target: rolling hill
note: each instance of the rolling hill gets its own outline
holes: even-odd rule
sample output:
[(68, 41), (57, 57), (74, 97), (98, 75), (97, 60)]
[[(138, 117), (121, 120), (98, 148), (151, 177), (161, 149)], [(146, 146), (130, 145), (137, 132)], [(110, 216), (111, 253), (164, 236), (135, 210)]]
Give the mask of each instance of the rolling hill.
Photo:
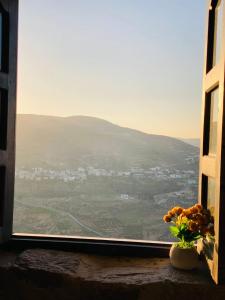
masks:
[(145, 168), (157, 166), (173, 166), (184, 169), (190, 157), (196, 157), (198, 154), (198, 148), (174, 138), (160, 135), (147, 134), (139, 131), (119, 126), (98, 118), (83, 116), (61, 117), (37, 115), (27, 115), (19, 114), (17, 117), (17, 127), (16, 158), (18, 167), (36, 167), (73, 168), (91, 166), (100, 168), (120, 170), (132, 167), (143, 167)]
[[(187, 207), (195, 203), (197, 198), (198, 160), (198, 148), (177, 139), (164, 136), (149, 134), (116, 125), (101, 119), (86, 116), (60, 117), (33, 115), (17, 115), (16, 168), (14, 223), (14, 231), (30, 233), (84, 236), (99, 236), (103, 237), (170, 241), (167, 228), (162, 221), (162, 217), (174, 204)], [(149, 169), (157, 166), (162, 168)], [(38, 170), (31, 168), (43, 168)]]

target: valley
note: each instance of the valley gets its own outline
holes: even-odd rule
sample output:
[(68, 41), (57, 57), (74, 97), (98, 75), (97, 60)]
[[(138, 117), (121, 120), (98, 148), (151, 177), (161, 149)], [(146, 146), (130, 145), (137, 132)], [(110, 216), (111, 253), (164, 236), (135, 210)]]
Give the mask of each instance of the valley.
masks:
[(197, 201), (198, 167), (198, 148), (173, 138), (146, 134), (132, 129), (119, 127), (106, 121), (89, 117), (80, 117), (63, 118), (29, 115), (18, 115), (15, 197), (14, 222), (14, 232), (26, 233), (79, 236), (169, 241), (170, 239), (166, 225), (162, 222), (162, 217), (173, 205), (189, 206)]

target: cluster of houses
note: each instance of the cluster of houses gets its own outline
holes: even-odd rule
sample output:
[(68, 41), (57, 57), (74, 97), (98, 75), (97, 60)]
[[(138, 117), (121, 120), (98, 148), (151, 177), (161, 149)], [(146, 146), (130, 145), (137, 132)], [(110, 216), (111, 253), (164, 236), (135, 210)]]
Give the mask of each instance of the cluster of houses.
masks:
[(192, 178), (198, 174), (193, 170), (181, 170), (174, 168), (162, 167), (159, 166), (146, 169), (137, 167), (133, 167), (125, 171), (121, 171), (109, 170), (92, 167), (80, 167), (74, 170), (68, 169), (46, 169), (41, 167), (27, 168), (16, 168), (16, 178), (24, 180), (40, 181), (45, 180), (58, 180), (66, 182), (77, 181), (82, 181), (87, 180), (89, 176), (104, 177), (121, 177), (146, 178), (158, 180), (181, 179), (187, 179), (187, 184), (191, 184), (196, 180)]

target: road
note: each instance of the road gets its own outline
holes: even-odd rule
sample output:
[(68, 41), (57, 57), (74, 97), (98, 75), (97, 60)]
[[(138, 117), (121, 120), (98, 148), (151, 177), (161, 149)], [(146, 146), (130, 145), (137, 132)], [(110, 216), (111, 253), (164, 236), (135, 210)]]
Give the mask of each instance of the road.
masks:
[(73, 222), (77, 224), (84, 229), (91, 233), (101, 237), (103, 237), (105, 236), (101, 233), (93, 229), (79, 221), (78, 219), (71, 214), (65, 211), (56, 209), (54, 208), (49, 207), (42, 205), (38, 205), (25, 203), (21, 201), (16, 200), (15, 202), (20, 204), (24, 206), (37, 208), (41, 208), (49, 211), (54, 212), (58, 214), (64, 215), (64, 217), (67, 217), (74, 221)]

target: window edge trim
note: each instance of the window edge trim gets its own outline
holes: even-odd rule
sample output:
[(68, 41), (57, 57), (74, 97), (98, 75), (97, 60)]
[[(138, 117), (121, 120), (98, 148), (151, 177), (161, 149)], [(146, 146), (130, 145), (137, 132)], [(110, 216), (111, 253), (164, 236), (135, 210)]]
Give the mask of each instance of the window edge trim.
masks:
[(92, 254), (107, 255), (124, 255), (128, 256), (151, 257), (169, 257), (169, 251), (172, 243), (168, 242), (159, 242), (127, 240), (109, 239), (80, 238), (76, 237), (60, 237), (31, 235), (27, 236), (28, 235), (13, 234), (8, 242), (2, 245), (3, 248), (17, 250), (23, 250), (31, 248), (40, 248), (54, 250), (84, 252)]

